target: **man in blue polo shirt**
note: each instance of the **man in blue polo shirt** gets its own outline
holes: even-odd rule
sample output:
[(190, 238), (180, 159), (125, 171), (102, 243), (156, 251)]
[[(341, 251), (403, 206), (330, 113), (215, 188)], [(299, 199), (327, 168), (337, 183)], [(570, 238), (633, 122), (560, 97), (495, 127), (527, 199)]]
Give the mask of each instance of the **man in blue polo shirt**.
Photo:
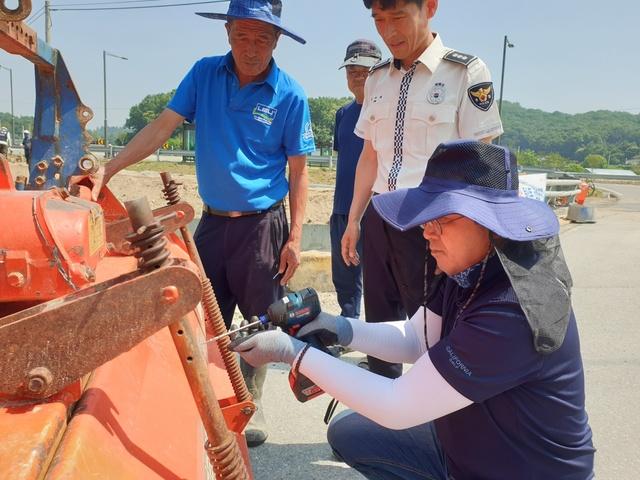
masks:
[[(336, 111), (334, 134), (334, 150), (338, 152), (336, 182), (332, 215), (330, 219), (330, 226), (332, 261), (332, 277), (342, 315), (353, 318), (359, 318), (362, 293), (362, 264), (348, 266), (341, 257), (341, 241), (346, 229), (351, 202), (353, 196), (356, 168), (363, 146), (363, 140), (354, 133), (355, 127), (361, 112), (364, 99), (364, 87), (370, 68), (380, 61), (382, 57), (380, 49), (370, 40), (355, 40), (347, 48), (345, 57), (340, 69), (345, 68), (348, 88), (355, 97), (353, 101)], [(362, 245), (363, 235), (360, 235), (357, 245), (358, 254), (362, 257)]]
[[(282, 7), (280, 0), (231, 0), (227, 14), (199, 13), (203, 17), (225, 20), (231, 52), (223, 56), (207, 57), (198, 61), (186, 75), (167, 107), (156, 119), (135, 136), (123, 151), (99, 171), (94, 180), (94, 195), (118, 171), (145, 158), (162, 145), (186, 118), (196, 124), (196, 170), (200, 194), (204, 203), (204, 211), (195, 235), (195, 241), (207, 274), (213, 285), (227, 328), (231, 323), (237, 305), (245, 319), (264, 313), (269, 305), (283, 295), (282, 288), (293, 275), (300, 262), (300, 244), (308, 184), (306, 155), (315, 149), (307, 98), (299, 84), (275, 64), (272, 54), (282, 33), (301, 43), (305, 40), (281, 26), (280, 16)], [(260, 400), (267, 367), (257, 369), (241, 363), (246, 382), (259, 409), (245, 432), (249, 446), (259, 445), (267, 439)], [(283, 202), (289, 192), (291, 226), (289, 230)], [(288, 182), (285, 171), (289, 166)]]

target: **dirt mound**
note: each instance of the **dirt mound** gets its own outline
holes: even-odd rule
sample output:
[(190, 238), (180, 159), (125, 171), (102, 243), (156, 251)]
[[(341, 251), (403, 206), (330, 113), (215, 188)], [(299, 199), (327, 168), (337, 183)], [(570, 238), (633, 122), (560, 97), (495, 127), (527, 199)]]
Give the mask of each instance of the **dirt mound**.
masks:
[[(152, 208), (156, 208), (167, 205), (162, 193), (162, 183), (158, 172), (136, 172), (124, 170), (116, 175), (109, 183), (109, 187), (122, 202), (146, 196)], [(309, 190), (309, 195), (304, 222), (314, 224), (328, 224), (332, 209), (333, 190), (313, 188)], [(182, 199), (190, 203), (199, 212), (203, 203), (198, 195), (196, 175), (173, 174), (173, 178), (182, 185), (180, 192)], [(27, 164), (14, 161), (10, 163), (13, 175), (28, 175)]]

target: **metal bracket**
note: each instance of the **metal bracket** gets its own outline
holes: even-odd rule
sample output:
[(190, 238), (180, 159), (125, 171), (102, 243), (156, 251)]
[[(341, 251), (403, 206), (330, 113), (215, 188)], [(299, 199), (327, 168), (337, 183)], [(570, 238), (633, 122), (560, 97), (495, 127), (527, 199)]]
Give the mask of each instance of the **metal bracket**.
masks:
[[(154, 218), (161, 224), (166, 234), (188, 225), (195, 218), (195, 212), (192, 206), (185, 202), (181, 202), (171, 206), (159, 208), (153, 211)], [(126, 238), (127, 235), (132, 233), (133, 229), (129, 217), (123, 219), (117, 220), (106, 224), (106, 239), (110, 252), (126, 255), (132, 254), (129, 242)]]
[(169, 265), (145, 274), (136, 271), (16, 313), (0, 319), (0, 349), (5, 354), (0, 370), (0, 396), (43, 398), (50, 396), (94, 369), (119, 355), (162, 328), (178, 320), (195, 308), (201, 297), (201, 281), (199, 275), (183, 260), (173, 259)]
[[(230, 399), (220, 400), (221, 409), (227, 425), (228, 429), (234, 432), (242, 432), (250, 420), (252, 416), (256, 411), (256, 407), (253, 401), (247, 401), (236, 403), (230, 403), (225, 406), (225, 404)], [(236, 401), (235, 396), (232, 401)]]

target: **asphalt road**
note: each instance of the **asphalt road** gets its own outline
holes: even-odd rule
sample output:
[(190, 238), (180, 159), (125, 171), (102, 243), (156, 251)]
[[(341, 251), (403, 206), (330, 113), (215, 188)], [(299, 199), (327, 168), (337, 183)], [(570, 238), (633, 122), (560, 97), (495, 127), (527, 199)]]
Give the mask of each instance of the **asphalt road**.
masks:
[[(640, 417), (636, 411), (640, 403), (640, 331), (636, 323), (639, 318), (640, 300), (640, 186), (611, 185), (610, 188), (625, 195), (619, 202), (600, 204), (596, 207), (597, 222), (593, 224), (573, 224), (564, 226), (561, 234), (564, 251), (574, 279), (573, 302), (579, 324), (587, 387), (587, 405), (597, 450), (596, 470), (597, 478), (623, 480), (639, 478), (640, 460), (637, 450), (640, 445)], [(256, 480), (302, 479), (306, 480), (359, 479), (360, 475), (334, 460), (326, 443), (326, 428), (322, 420), (329, 399), (321, 397), (304, 404), (297, 403), (289, 389), (286, 370), (277, 366), (271, 366), (266, 384), (264, 399), (270, 435), (265, 445), (251, 450), (251, 457)], [(325, 309), (334, 311), (337, 307), (334, 298), (323, 298)], [(352, 354), (350, 360), (359, 359)]]
[(640, 445), (640, 418), (636, 411), (640, 404), (640, 330), (637, 323), (640, 309), (640, 186), (618, 185), (606, 186), (625, 195), (617, 204), (596, 207), (597, 223), (592, 225), (576, 225), (568, 227), (562, 235), (563, 248), (574, 279), (573, 302), (580, 329), (587, 388), (587, 406), (596, 446), (596, 472), (599, 479), (636, 479), (640, 470), (640, 460), (637, 449)]

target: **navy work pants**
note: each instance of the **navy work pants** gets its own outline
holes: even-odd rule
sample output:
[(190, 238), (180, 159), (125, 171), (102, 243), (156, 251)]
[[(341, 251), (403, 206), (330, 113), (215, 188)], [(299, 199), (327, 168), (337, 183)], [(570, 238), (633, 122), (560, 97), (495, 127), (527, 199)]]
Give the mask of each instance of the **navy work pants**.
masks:
[(370, 480), (445, 480), (449, 479), (446, 459), (437, 436), (434, 424), (431, 422), (404, 430), (393, 430), (383, 427), (355, 412), (346, 411), (335, 417), (331, 423), (327, 433), (328, 441), (336, 456)]
[[(364, 290), (365, 318), (367, 322), (379, 322), (396, 321), (412, 317), (424, 301), (424, 274), (427, 243), (422, 234), (422, 230), (417, 227), (405, 232), (394, 229), (383, 220), (370, 203), (365, 213), (363, 221), (366, 236), (364, 240)], [(389, 363), (368, 355), (369, 370), (389, 378), (398, 378), (402, 373), (402, 365)]]
[(338, 302), (340, 306), (342, 316), (353, 318), (359, 318), (360, 314), (363, 284), (362, 275), (363, 247), (363, 240), (364, 230), (363, 228), (358, 242), (356, 248), (361, 260), (361, 264), (357, 266), (347, 266), (342, 257), (341, 252), (341, 240), (346, 229), (348, 219), (348, 215), (333, 213), (330, 219), (331, 253), (332, 275), (333, 282), (337, 295)]
[(279, 267), (280, 253), (288, 237), (288, 225), (283, 204), (261, 214), (232, 218), (204, 213), (194, 235), (195, 242), (207, 275), (212, 283), (219, 306), (227, 328), (230, 328), (236, 305), (245, 319), (265, 313), (269, 305), (283, 296), (283, 290), (279, 283), (280, 277), (274, 279)]

